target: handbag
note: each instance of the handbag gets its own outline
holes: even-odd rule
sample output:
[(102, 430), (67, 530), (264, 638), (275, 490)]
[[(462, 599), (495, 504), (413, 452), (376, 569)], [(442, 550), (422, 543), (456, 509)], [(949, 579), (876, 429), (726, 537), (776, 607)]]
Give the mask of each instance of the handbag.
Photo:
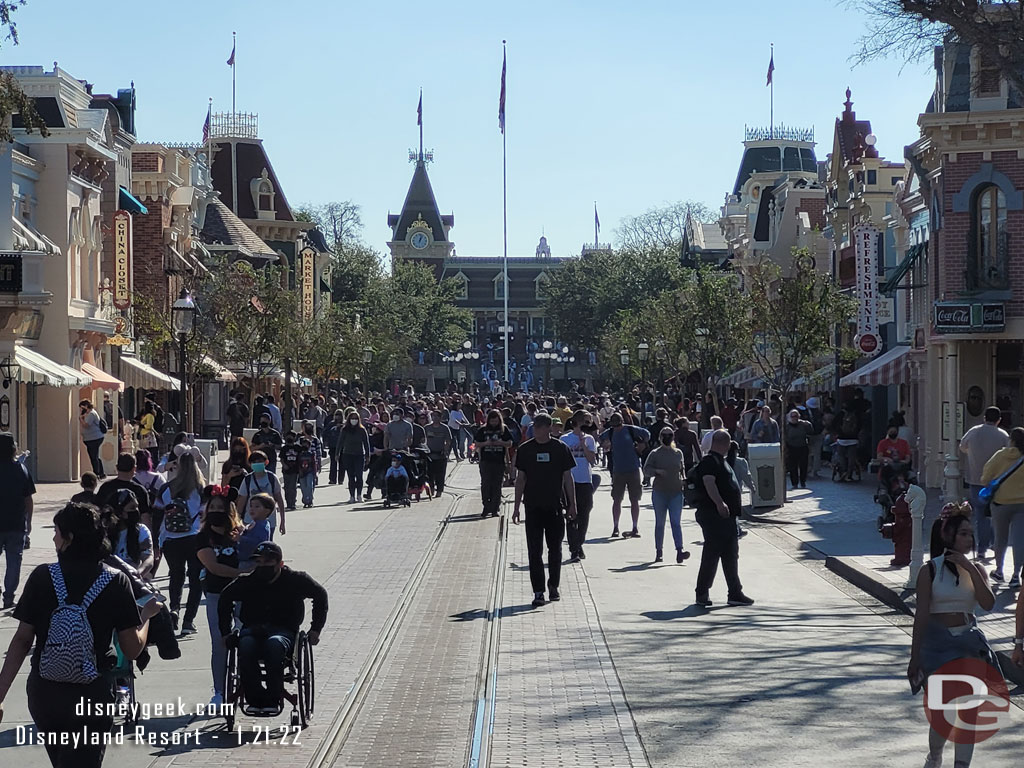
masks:
[(995, 495), (1001, 485), (1006, 479), (1020, 468), (1024, 463), (1024, 455), (1017, 462), (1004, 472), (979, 490), (977, 495), (980, 511), (986, 517), (991, 517), (991, 505)]

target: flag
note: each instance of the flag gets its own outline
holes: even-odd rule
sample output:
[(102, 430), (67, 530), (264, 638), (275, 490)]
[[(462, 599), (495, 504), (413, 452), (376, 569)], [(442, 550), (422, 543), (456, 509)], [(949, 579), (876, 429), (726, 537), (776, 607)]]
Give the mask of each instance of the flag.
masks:
[(232, 51), (230, 56), (226, 63), (230, 66), (234, 66), (235, 62), (235, 54), (236, 44), (233, 43)]
[(771, 85), (773, 81), (774, 61), (773, 54), (773, 50), (772, 52), (767, 72), (767, 79), (766, 86)]
[(505, 125), (505, 114), (506, 92), (506, 57), (503, 52), (503, 64), (501, 78), (498, 119), (500, 131), (504, 135)]
[(600, 229), (600, 223), (598, 215), (598, 211), (595, 202), (595, 226), (598, 232)]
[(203, 127), (202, 135), (204, 144), (208, 142), (210, 136), (211, 122), (211, 115), (212, 105), (208, 107), (208, 113), (204, 122)]
[(422, 127), (422, 90), (420, 93), (419, 102), (417, 110), (417, 125)]

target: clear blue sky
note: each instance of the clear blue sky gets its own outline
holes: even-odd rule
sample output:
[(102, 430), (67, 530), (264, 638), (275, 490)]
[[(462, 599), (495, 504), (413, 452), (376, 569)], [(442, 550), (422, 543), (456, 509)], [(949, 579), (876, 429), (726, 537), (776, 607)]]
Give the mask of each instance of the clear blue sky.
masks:
[(441, 210), (457, 217), (452, 236), (461, 255), (493, 255), (502, 251), (501, 140), (497, 120), (502, 38), (508, 39), (508, 189), (509, 253), (532, 254), (543, 228), (555, 255), (577, 254), (582, 243), (593, 239), (593, 203), (597, 200), (605, 242), (621, 218), (670, 202), (695, 198), (717, 208), (735, 179), (745, 124), (768, 125), (769, 101), (765, 81), (770, 42), (775, 42), (775, 122), (815, 127), (819, 160), (831, 150), (833, 124), (850, 85), (858, 117), (871, 120), (881, 154), (895, 161), (918, 135), (916, 117), (928, 100), (934, 78), (924, 62), (901, 69), (897, 60), (852, 69), (849, 59), (864, 20), (838, 0), (738, 0), (722, 3), (665, 0), (484, 3), (478, 2), (389, 2), (180, 0), (174, 4), (30, 0), (17, 15), (22, 45), (3, 48), (4, 63), (59, 66), (107, 93), (135, 81), (138, 93), (138, 125), (140, 141), (199, 141), (209, 97), (217, 111), (231, 109), (231, 71), (227, 64), (233, 30), (238, 32), (237, 102), (239, 111), (259, 112), (261, 134), (291, 205), (350, 199), (363, 206), (364, 240), (382, 250), (387, 239), (386, 213), (400, 209), (412, 172), (406, 152), (417, 144), (416, 105), (420, 86), (424, 92), (425, 145), (436, 152), (430, 175)]

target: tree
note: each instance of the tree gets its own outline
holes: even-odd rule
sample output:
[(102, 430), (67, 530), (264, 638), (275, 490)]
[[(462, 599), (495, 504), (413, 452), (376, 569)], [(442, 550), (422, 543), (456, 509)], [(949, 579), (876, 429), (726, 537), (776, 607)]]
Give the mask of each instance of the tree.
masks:
[(363, 226), (361, 215), (361, 206), (349, 200), (318, 205), (306, 205), (299, 208), (296, 213), (296, 220), (313, 222), (325, 236), (328, 245), (335, 254), (340, 253), (346, 248), (359, 242)]
[(620, 249), (628, 251), (642, 251), (664, 249), (674, 249), (679, 252), (686, 228), (694, 222), (709, 222), (717, 220), (718, 215), (703, 203), (695, 201), (684, 201), (658, 208), (652, 208), (637, 216), (624, 218), (617, 229), (616, 234)]
[(931, 55), (935, 45), (941, 45), (951, 37), (967, 44), (981, 46), (988, 61), (1020, 92), (1024, 93), (1024, 5), (1016, 0), (858, 0), (849, 4), (868, 15), (868, 31), (859, 41), (859, 47), (853, 58), (860, 63), (895, 54), (900, 55), (907, 61), (921, 60)]
[[(15, 76), (8, 72), (0, 72), (0, 143), (12, 143), (15, 139), (12, 129), (13, 116), (18, 115), (20, 123), (17, 127), (22, 128), (30, 133), (38, 129), (43, 136), (49, 135), (46, 125), (38, 113), (33, 99), (25, 94)], [(25, 4), (25, 0), (0, 0), (0, 34), (4, 41), (10, 41), (12, 45), (17, 45), (19, 41), (17, 28), (13, 15), (17, 9)]]

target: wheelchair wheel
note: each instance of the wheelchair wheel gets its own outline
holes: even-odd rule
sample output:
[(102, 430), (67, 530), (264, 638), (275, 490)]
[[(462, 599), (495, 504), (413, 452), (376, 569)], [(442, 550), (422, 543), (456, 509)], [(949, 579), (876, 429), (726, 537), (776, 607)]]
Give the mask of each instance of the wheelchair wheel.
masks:
[(229, 731), (234, 728), (236, 710), (242, 706), (242, 700), (237, 661), (237, 648), (229, 648), (227, 657), (223, 713)]
[(307, 638), (304, 644), (304, 651), (305, 656), (304, 667), (305, 674), (302, 680), (302, 684), (305, 689), (304, 701), (306, 705), (307, 715), (307, 719), (314, 713), (315, 701), (315, 668), (312, 650), (312, 646)]
[(297, 696), (297, 713), (293, 713), (292, 725), (295, 725), (295, 714), (298, 718), (298, 725), (302, 728), (307, 727), (313, 708), (313, 673), (311, 647), (305, 632), (300, 632), (295, 647), (294, 665)]

